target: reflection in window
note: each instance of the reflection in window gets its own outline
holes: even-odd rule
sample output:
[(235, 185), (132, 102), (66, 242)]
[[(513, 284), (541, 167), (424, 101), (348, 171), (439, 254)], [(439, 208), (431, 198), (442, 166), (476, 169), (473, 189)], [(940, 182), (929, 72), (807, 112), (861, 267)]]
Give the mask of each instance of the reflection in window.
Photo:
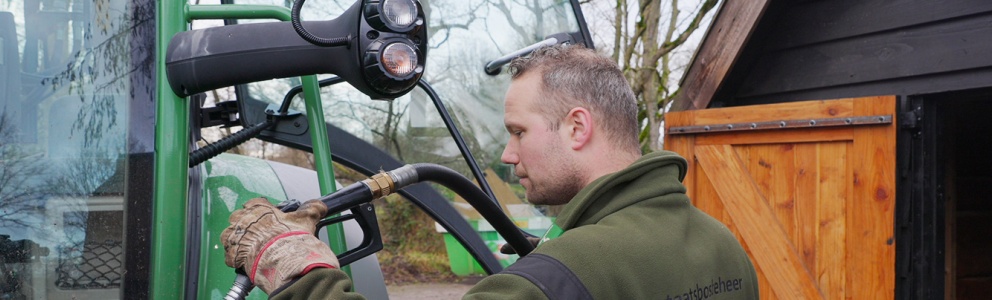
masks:
[(154, 3), (123, 0), (74, 1), (66, 0), (0, 0), (0, 163), (0, 299), (18, 299), (119, 298), (123, 277), (124, 170), (127, 145), (128, 106), (136, 92), (132, 90), (133, 75), (150, 71), (150, 54), (134, 50), (135, 29), (152, 21)]

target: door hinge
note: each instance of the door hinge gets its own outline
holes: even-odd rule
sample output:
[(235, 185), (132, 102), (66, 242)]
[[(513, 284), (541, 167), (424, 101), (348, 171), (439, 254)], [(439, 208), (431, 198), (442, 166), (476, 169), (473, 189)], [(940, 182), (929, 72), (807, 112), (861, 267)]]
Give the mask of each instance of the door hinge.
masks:
[(899, 115), (899, 125), (901, 129), (910, 130), (916, 130), (920, 129), (920, 124), (922, 120), (922, 106), (916, 106), (909, 110), (904, 112)]

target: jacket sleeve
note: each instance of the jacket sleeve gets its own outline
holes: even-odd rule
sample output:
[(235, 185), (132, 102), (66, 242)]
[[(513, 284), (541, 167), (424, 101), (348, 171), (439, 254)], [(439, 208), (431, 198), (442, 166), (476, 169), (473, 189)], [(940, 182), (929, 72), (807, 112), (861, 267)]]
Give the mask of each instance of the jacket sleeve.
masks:
[(495, 274), (485, 278), (475, 285), (467, 294), (463, 296), (463, 299), (468, 300), (497, 299), (548, 299), (544, 292), (530, 281), (520, 276), (509, 274)]
[(286, 300), (291, 299), (335, 299), (352, 300), (365, 299), (363, 296), (353, 291), (353, 287), (352, 282), (345, 272), (338, 269), (326, 268), (320, 268), (311, 271), (299, 279), (287, 286), (274, 292), (270, 299)]

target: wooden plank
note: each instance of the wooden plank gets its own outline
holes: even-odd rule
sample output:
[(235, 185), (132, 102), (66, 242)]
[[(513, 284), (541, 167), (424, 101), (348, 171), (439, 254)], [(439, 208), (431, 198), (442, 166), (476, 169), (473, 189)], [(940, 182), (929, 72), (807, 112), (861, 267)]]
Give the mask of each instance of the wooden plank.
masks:
[(822, 297), (792, 244), (788, 239), (783, 229), (774, 218), (774, 214), (768, 206), (754, 183), (747, 175), (733, 149), (728, 145), (718, 146), (697, 146), (696, 153), (700, 167), (714, 185), (719, 197), (751, 249), (754, 261), (765, 270), (775, 270), (765, 273), (775, 295), (785, 299), (821, 299)]
[[(818, 202), (817, 214), (815, 218), (818, 222), (817, 226), (816, 249), (817, 257), (816, 264), (812, 267), (820, 289), (827, 298), (834, 299), (842, 299), (847, 298), (846, 291), (847, 266), (846, 259), (846, 209), (848, 200), (851, 196), (852, 190), (848, 187), (850, 180), (853, 176), (847, 166), (848, 152), (851, 142), (834, 142), (818, 144), (820, 154), (818, 156), (819, 169), (817, 198)], [(855, 277), (861, 274), (850, 274)]]
[[(746, 170), (753, 180), (769, 206), (791, 242), (795, 244), (796, 240), (797, 222), (795, 214), (795, 204), (793, 196), (795, 186), (793, 173), (794, 165), (793, 144), (768, 144), (766, 145), (750, 145), (739, 147), (734, 147)], [(745, 152), (742, 147), (750, 151)]]
[(673, 139), (674, 145), (673, 151), (680, 154), (684, 158), (687, 160), (687, 172), (682, 184), (687, 188), (687, 194), (692, 200), (697, 170), (696, 169), (696, 164), (697, 164), (694, 153), (694, 144), (695, 136), (687, 136), (685, 137), (680, 137)]
[(682, 77), (680, 92), (673, 103), (672, 110), (677, 111), (700, 109), (706, 108), (725, 77), (737, 59), (741, 50), (750, 39), (754, 28), (768, 6), (769, 0), (752, 0), (748, 1), (724, 1), (689, 67), (686, 76)]
[(690, 126), (695, 124), (694, 116), (695, 117), (694, 111), (687, 111), (683, 112), (669, 112), (664, 115), (665, 127), (666, 130), (671, 127), (686, 126)]
[[(750, 258), (754, 267), (758, 281), (758, 286), (760, 298), (764, 300), (778, 299), (774, 292), (769, 292), (773, 290), (771, 284), (768, 280), (764, 270), (761, 267), (754, 259), (755, 255), (747, 243), (737, 231), (734, 231), (737, 237), (749, 258)], [(731, 219), (728, 215), (726, 219)]]
[[(791, 242), (795, 245), (798, 240), (797, 238), (800, 234), (800, 220), (797, 220), (797, 207), (795, 199), (795, 172), (794, 145), (789, 143), (776, 145), (769, 145), (766, 160), (770, 174), (769, 194), (765, 194), (769, 204), (774, 205), (773, 208), (779, 221), (783, 226)], [(797, 253), (803, 258), (802, 248), (796, 247)]]
[(726, 108), (694, 111), (692, 124), (674, 126), (706, 125), (751, 122), (803, 119), (832, 118), (853, 116), (853, 99), (840, 99), (836, 100), (818, 100), (764, 105), (759, 110), (754, 107), (730, 107)]
[(720, 202), (719, 197), (708, 177), (703, 172), (696, 172), (697, 175), (695, 179), (695, 190), (696, 196), (692, 198), (694, 206), (711, 216), (719, 220), (726, 225), (732, 224), (732, 220), (727, 216), (722, 203)]
[(769, 144), (792, 143), (814, 142), (831, 141), (851, 141), (854, 137), (854, 131), (858, 127), (836, 127), (834, 128), (806, 129), (797, 129), (749, 132), (745, 133), (725, 133), (701, 134), (695, 135), (695, 145), (749, 144)]
[[(795, 218), (797, 222), (797, 229), (793, 236), (793, 240), (804, 263), (812, 272), (815, 278), (816, 259), (818, 254), (816, 250), (819, 222), (818, 213), (819, 170), (819, 143), (800, 143), (795, 145), (794, 155), (789, 158), (794, 160), (794, 184)], [(829, 298), (829, 294), (823, 294)]]
[[(764, 300), (768, 300), (787, 299), (779, 297), (773, 292), (768, 291), (773, 291), (773, 287), (771, 283), (766, 275), (765, 271), (755, 262), (754, 265), (758, 279), (759, 287), (759, 297)], [(754, 257), (753, 253), (748, 252), (749, 257)]]
[[(847, 296), (856, 299), (890, 299), (894, 298), (895, 282), (895, 253), (894, 226), (895, 186), (895, 122), (889, 126), (878, 126), (864, 128), (855, 132), (849, 165), (852, 170), (853, 196), (848, 199), (847, 238), (847, 259), (848, 275), (846, 285), (848, 289)], [(855, 105), (856, 114), (893, 114), (895, 109), (895, 96), (876, 97), (859, 100)]]
[(808, 1), (800, 2), (788, 8), (787, 12), (782, 14), (776, 27), (780, 29), (775, 39), (769, 41), (767, 49), (771, 51), (827, 41), (885, 31), (977, 14), (992, 12), (992, 1), (929, 1), (907, 0), (874, 1), (852, 0), (832, 0), (830, 1)]
[[(926, 26), (915, 27), (816, 44), (812, 46), (793, 48), (776, 52), (772, 55), (761, 55), (754, 64), (758, 67), (748, 74), (735, 95), (743, 97), (836, 86), (945, 73), (992, 66), (992, 49), (992, 27), (988, 25), (992, 16), (987, 14), (968, 18), (961, 18)], [(892, 93), (884, 89), (881, 93)]]
[[(694, 180), (696, 171), (695, 168), (696, 163), (693, 151), (696, 137), (692, 135), (674, 136), (676, 135), (665, 135), (663, 145), (665, 149), (679, 154), (687, 160), (687, 173), (683, 184), (687, 190), (687, 196), (694, 200), (694, 187), (695, 183)], [(665, 125), (666, 129), (671, 126), (690, 126), (694, 121), (694, 117), (692, 112), (683, 112), (679, 113), (669, 113), (665, 115)]]
[(696, 182), (695, 189), (696, 196), (693, 200), (693, 205), (699, 209), (723, 223), (739, 241), (754, 265), (761, 293), (761, 298), (767, 300), (774, 299), (778, 299), (774, 293), (764, 292), (771, 291), (772, 287), (761, 268), (754, 260), (754, 256), (747, 242), (741, 234), (730, 215), (725, 209), (715, 189), (709, 179), (702, 170), (697, 170), (696, 174), (698, 174), (694, 180)]
[(774, 299), (778, 299), (774, 293), (770, 293), (765, 291), (771, 291), (772, 287), (758, 263), (754, 261), (754, 256), (747, 242), (743, 237), (729, 214), (724, 208), (715, 189), (704, 172), (700, 171), (696, 174), (700, 174), (696, 180), (697, 186), (698, 204), (694, 204), (701, 210), (719, 220), (727, 226), (741, 244), (755, 268), (761, 298), (767, 300)]

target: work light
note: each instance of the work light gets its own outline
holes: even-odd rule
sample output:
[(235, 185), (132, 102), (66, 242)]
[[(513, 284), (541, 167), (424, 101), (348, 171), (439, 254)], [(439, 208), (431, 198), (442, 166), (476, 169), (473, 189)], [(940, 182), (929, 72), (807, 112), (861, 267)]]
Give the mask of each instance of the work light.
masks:
[(382, 15), (388, 24), (391, 24), (398, 27), (408, 27), (416, 21), (417, 13), (417, 9), (415, 3), (411, 0), (384, 0), (381, 5), (382, 7)]
[(419, 2), (412, 0), (366, 0), (363, 11), (366, 26), (359, 31), (364, 33), (359, 42), (365, 52), (362, 61), (362, 68), (366, 81), (383, 94), (397, 94), (409, 90), (423, 74), (427, 49), (426, 38), (425, 17)]
[(400, 78), (407, 77), (415, 71), (417, 64), (417, 56), (414, 49), (405, 43), (395, 42), (386, 45), (382, 53), (381, 62), (387, 74)]
[(365, 13), (366, 21), (377, 30), (397, 32), (405, 32), (410, 31), (413, 27), (423, 23), (417, 3), (413, 0), (370, 0), (365, 5)]

